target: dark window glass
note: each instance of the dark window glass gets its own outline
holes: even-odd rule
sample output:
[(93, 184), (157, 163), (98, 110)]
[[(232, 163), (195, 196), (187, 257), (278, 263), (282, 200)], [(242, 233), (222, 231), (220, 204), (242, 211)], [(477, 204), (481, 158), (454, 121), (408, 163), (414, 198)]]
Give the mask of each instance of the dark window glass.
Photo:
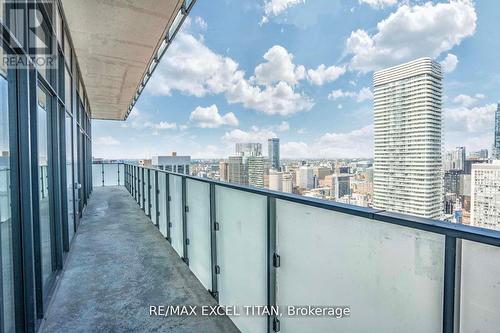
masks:
[(72, 137), (73, 139), (72, 130), (73, 130), (72, 123), (72, 117), (66, 112), (65, 127), (65, 134), (66, 156), (66, 177), (67, 190), (68, 222), (68, 238), (70, 242), (74, 234), (74, 206), (73, 179), (73, 152)]
[(43, 89), (39, 88), (38, 93), (37, 123), (38, 159), (39, 181), (39, 216), (40, 238), (40, 245), (42, 265), (42, 282), (45, 289), (52, 272), (52, 238), (49, 199), (50, 194), (49, 178), (48, 176), (52, 167), (49, 162), (48, 155), (48, 115), (50, 108), (50, 99), (48, 95)]
[[(0, 67), (0, 215), (1, 273), (3, 304), (3, 313), (0, 315), (3, 316), (3, 329), (0, 327), (1, 332), (14, 332), (14, 326), (13, 263), (12, 229), (11, 192), (11, 184), (10, 155), (11, 157), (9, 134), (9, 109), (8, 80), (6, 68)], [(0, 56), (4, 56), (0, 45)]]

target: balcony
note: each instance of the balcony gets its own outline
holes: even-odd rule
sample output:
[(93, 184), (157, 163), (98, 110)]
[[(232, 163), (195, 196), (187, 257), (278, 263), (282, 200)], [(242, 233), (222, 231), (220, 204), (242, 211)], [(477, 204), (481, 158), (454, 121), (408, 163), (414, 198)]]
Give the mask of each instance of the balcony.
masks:
[(149, 317), (149, 309), (150, 305), (216, 305), (216, 301), (189, 270), (170, 245), (152, 224), (133, 200), (123, 186), (110, 186), (95, 189), (85, 212), (57, 288), (44, 322), (41, 328), (42, 332), (106, 332), (119, 331), (123, 332), (136, 331), (214, 332), (239, 332), (227, 317), (191, 317), (187, 320), (182, 317)]
[[(500, 324), (500, 238), (498, 232), (473, 227), (417, 218), (287, 194), (214, 181), (131, 165), (95, 165), (93, 170), (94, 190), (44, 327), (46, 332), (67, 331), (77, 326), (87, 330), (136, 330), (149, 331), (169, 329), (175, 332), (202, 331), (281, 332), (370, 332), (495, 332)], [(238, 308), (241, 315), (223, 316), (149, 317), (149, 305), (218, 305)], [(287, 315), (288, 306), (348, 307), (351, 315), (340, 318), (334, 316)], [(244, 306), (279, 306), (280, 315), (245, 316)], [(102, 186), (120, 183), (126, 186)]]

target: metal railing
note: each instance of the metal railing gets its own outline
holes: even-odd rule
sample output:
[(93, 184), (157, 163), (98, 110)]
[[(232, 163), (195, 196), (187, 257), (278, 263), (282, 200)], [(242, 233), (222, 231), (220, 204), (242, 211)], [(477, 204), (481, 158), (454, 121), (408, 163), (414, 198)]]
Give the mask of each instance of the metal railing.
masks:
[[(240, 316), (229, 316), (242, 332), (332, 332), (469, 332), (474, 331), (495, 332), (500, 324), (500, 232), (463, 225), (409, 216), (284, 193), (227, 183), (154, 169), (125, 164), (125, 186), (137, 202), (199, 280), (222, 306), (234, 306), (243, 311)], [(339, 318), (325, 313), (320, 317), (287, 312), (306, 305), (326, 307), (342, 306), (350, 308), (350, 318)], [(269, 311), (265, 316), (247, 315), (245, 306), (263, 306)]]
[(106, 186), (117, 186), (124, 185), (124, 176), (125, 174), (124, 169), (125, 163), (92, 163), (92, 171), (93, 187)]

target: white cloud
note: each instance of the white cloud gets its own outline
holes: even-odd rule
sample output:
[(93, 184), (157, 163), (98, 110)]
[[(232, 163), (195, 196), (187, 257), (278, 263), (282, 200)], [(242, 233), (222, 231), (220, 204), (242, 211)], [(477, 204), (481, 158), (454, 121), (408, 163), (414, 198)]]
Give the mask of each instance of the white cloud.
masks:
[(308, 96), (302, 93), (295, 92), (293, 88), (286, 83), (281, 81), (276, 86), (266, 86), (263, 90), (258, 86), (252, 86), (245, 80), (241, 80), (226, 93), (226, 98), (229, 103), (241, 103), (247, 108), (251, 108), (269, 115), (275, 115), (288, 116), (298, 112), (310, 110), (313, 107), (314, 103)]
[(202, 30), (206, 30), (208, 28), (208, 24), (207, 23), (202, 17), (198, 16), (195, 18), (195, 22)]
[(356, 129), (349, 132), (338, 133), (334, 132), (324, 134), (320, 139), (318, 144), (320, 148), (321, 155), (325, 157), (337, 157), (341, 158), (354, 157), (369, 157), (373, 155), (373, 125), (369, 125), (358, 129)]
[(328, 82), (334, 81), (338, 79), (342, 75), (347, 71), (344, 67), (331, 66), (327, 68), (324, 64), (322, 64), (316, 68), (318, 69), (309, 69), (307, 72), (309, 81), (316, 85), (320, 86)]
[[(492, 131), (490, 132), (493, 133), (495, 111), (497, 107), (496, 104), (487, 104), (487, 105), (475, 107), (469, 107), (464, 105), (454, 108), (444, 108), (444, 115), (445, 127), (447, 131), (455, 131), (463, 133), (475, 133)], [(493, 134), (489, 135), (493, 137)]]
[(457, 146), (466, 146), (468, 150), (477, 150), (491, 147), (494, 128), (494, 120), (496, 108), (496, 104), (487, 104), (487, 105), (472, 107), (461, 106), (453, 108), (445, 108), (444, 111), (445, 144), (447, 149)]
[(351, 98), (355, 99), (358, 103), (364, 102), (364, 101), (373, 99), (373, 94), (369, 87), (363, 87), (359, 92), (351, 91), (344, 91), (340, 89), (334, 90), (328, 95), (328, 99), (332, 100), (336, 100), (342, 98)]
[(305, 70), (304, 66), (296, 66), (293, 62), (293, 55), (290, 53), (283, 47), (279, 45), (274, 45), (265, 53), (263, 57), (267, 62), (257, 65), (255, 69), (255, 80), (258, 84), (267, 85), (273, 84), (282, 81), (292, 86), (296, 84), (301, 80), (305, 78)]
[[(305, 77), (305, 68), (301, 66), (296, 66), (291, 63), (292, 56), (283, 48), (278, 46), (272, 48), (266, 53), (268, 62), (256, 67), (256, 76), (251, 80), (246, 80), (244, 71), (240, 70), (237, 63), (230, 58), (215, 53), (204, 44), (203, 39), (198, 39), (187, 33), (181, 31), (169, 50), (169, 55), (163, 58), (148, 85), (148, 91), (154, 94), (163, 95), (170, 95), (172, 91), (178, 91), (187, 95), (202, 97), (208, 94), (224, 94), (228, 103), (241, 103), (245, 107), (270, 115), (290, 115), (298, 112), (310, 110), (315, 103), (305, 94), (294, 90), (294, 84)], [(268, 65), (274, 61), (275, 57), (289, 57), (290, 63), (284, 63), (279, 71), (266, 72), (275, 69)]]
[(153, 94), (160, 95), (170, 95), (174, 89), (182, 93), (198, 97), (202, 97), (208, 94), (215, 94), (222, 93), (228, 89), (233, 84), (243, 78), (244, 73), (238, 70), (238, 64), (229, 57), (225, 57), (215, 53), (204, 44), (202, 39), (197, 39), (192, 35), (182, 31), (177, 35), (175, 40), (169, 48), (167, 56), (163, 57), (154, 74), (148, 84), (146, 89)]
[(344, 108), (343, 107), (343, 105), (342, 104), (338, 104), (337, 108), (340, 109)]
[(277, 130), (281, 132), (285, 132), (289, 130), (290, 128), (290, 126), (288, 122), (287, 121), (283, 121), (277, 126)]
[(296, 5), (305, 3), (305, 0), (267, 0), (264, 5), (264, 16), (262, 17), (261, 24), (268, 22), (270, 17), (279, 15), (286, 11), (287, 9)]
[(301, 135), (306, 134), (307, 131), (305, 130), (307, 129), (301, 128), (297, 130), (297, 134)]
[(215, 128), (219, 127), (223, 125), (234, 126), (238, 126), (239, 122), (233, 112), (230, 112), (220, 116), (217, 106), (214, 104), (208, 107), (204, 107), (198, 106), (195, 110), (191, 112), (190, 116), (190, 120), (196, 127), (203, 128)]
[(362, 102), (366, 100), (370, 100), (373, 99), (373, 94), (369, 87), (363, 87), (358, 93), (356, 97), (356, 101), (358, 102)]
[(120, 141), (115, 138), (111, 136), (105, 136), (103, 137), (99, 137), (94, 140), (93, 141), (94, 144), (98, 146), (101, 145), (108, 146), (119, 145), (120, 143)]
[(454, 0), (447, 3), (439, 3), (435, 4), (428, 2), (422, 5), (411, 6), (406, 4), (400, 7), (386, 19), (377, 24), (377, 31), (373, 36), (360, 29), (352, 32), (346, 43), (346, 52), (352, 55), (350, 62), (350, 67), (361, 72), (368, 72), (420, 57), (429, 56), (434, 58), (460, 44), (462, 40), (473, 35), (476, 29), (477, 16), (472, 0)]
[(359, 0), (359, 3), (362, 4), (364, 3), (369, 5), (370, 7), (378, 9), (381, 9), (388, 6), (392, 6), (397, 4), (397, 0)]
[(481, 99), (485, 98), (485, 95), (479, 93), (472, 96), (464, 94), (461, 94), (455, 97), (453, 100), (454, 103), (458, 104), (463, 107), (469, 107), (474, 105)]
[[(145, 114), (141, 111), (138, 108), (134, 107), (131, 112), (126, 122), (125, 122), (120, 126), (124, 128), (145, 129), (162, 130), (173, 129), (177, 129), (177, 124), (174, 122), (161, 121), (159, 122), (153, 122), (149, 114)], [(155, 134), (159, 134), (156, 132), (152, 132)]]
[(170, 123), (165, 121), (161, 121), (158, 123), (149, 123), (149, 122), (145, 124), (146, 127), (150, 127), (156, 129), (177, 129), (177, 124), (175, 123)]
[(288, 142), (281, 145), (280, 149), (280, 153), (282, 157), (289, 158), (305, 158), (310, 157), (311, 152), (309, 147), (306, 143), (299, 141), (300, 142), (291, 141), (293, 142)]
[(267, 139), (272, 138), (277, 136), (275, 132), (268, 128), (261, 128), (254, 126), (248, 131), (246, 131), (239, 129), (235, 129), (231, 131), (225, 133), (222, 138), (223, 142), (230, 144), (242, 142), (252, 142), (263, 143), (267, 142)]
[(312, 144), (308, 144), (303, 142), (290, 142), (284, 143), (281, 147), (282, 156), (286, 158), (305, 158), (309, 157), (336, 158), (344, 158), (369, 157), (373, 156), (373, 125), (369, 125), (364, 127), (347, 132), (342, 132), (338, 133), (334, 132), (324, 134)]
[(459, 62), (458, 58), (456, 55), (449, 53), (448, 53), (445, 59), (443, 59), (440, 63), (444, 72), (447, 73), (453, 72), (456, 68)]

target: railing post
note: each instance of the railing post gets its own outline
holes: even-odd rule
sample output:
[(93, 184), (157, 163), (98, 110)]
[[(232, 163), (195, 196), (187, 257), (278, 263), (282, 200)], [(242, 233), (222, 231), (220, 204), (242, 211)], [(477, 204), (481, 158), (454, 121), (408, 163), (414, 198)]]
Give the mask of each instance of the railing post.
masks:
[(445, 236), (445, 248), (444, 271), (443, 313), (443, 333), (454, 333), (455, 311), (455, 290), (456, 268), (456, 237)]
[[(267, 195), (267, 273), (267, 304), (269, 313), (272, 313), (271, 309), (276, 306), (276, 268), (278, 268), (280, 264), (279, 256), (276, 252), (276, 198)], [(276, 315), (268, 315), (268, 332), (280, 332), (280, 323)]]
[(158, 177), (158, 172), (156, 169), (154, 172), (155, 196), (155, 224), (159, 229), (159, 219), (160, 215), (159, 204), (159, 196)]
[(210, 183), (209, 193), (210, 197), (210, 219), (211, 241), (211, 268), (212, 284), (212, 288), (210, 292), (217, 302), (219, 301), (218, 287), (217, 280), (217, 264), (218, 266), (217, 257), (217, 250), (216, 233), (219, 228), (218, 222), (216, 220), (216, 205), (215, 184)]
[(120, 164), (118, 162), (117, 166), (117, 170), (118, 182), (118, 186), (120, 186), (120, 167), (119, 169)]
[(141, 204), (143, 211), (147, 212), (146, 211), (145, 198), (145, 189), (144, 172), (144, 168), (141, 167), (140, 169), (141, 171), (141, 200), (142, 200)]
[(150, 169), (147, 169), (147, 180), (148, 180), (147, 184), (148, 184), (147, 188), (148, 194), (147, 211), (146, 215), (151, 219), (151, 207), (152, 209), (151, 200), (151, 188), (152, 188), (151, 184)]
[(186, 177), (182, 175), (182, 218), (183, 240), (183, 259), (185, 263), (189, 266), (188, 248), (187, 227), (187, 206), (186, 201), (187, 197), (186, 184)]
[(104, 168), (104, 164), (101, 164), (101, 169), (102, 181), (102, 185), (104, 188), (105, 182)]
[(168, 242), (171, 242), (171, 230), (170, 211), (170, 201), (171, 201), (169, 185), (169, 173), (166, 173), (166, 188), (165, 186), (166, 190), (165, 196), (166, 200), (166, 222), (167, 232), (167, 236), (166, 238)]

